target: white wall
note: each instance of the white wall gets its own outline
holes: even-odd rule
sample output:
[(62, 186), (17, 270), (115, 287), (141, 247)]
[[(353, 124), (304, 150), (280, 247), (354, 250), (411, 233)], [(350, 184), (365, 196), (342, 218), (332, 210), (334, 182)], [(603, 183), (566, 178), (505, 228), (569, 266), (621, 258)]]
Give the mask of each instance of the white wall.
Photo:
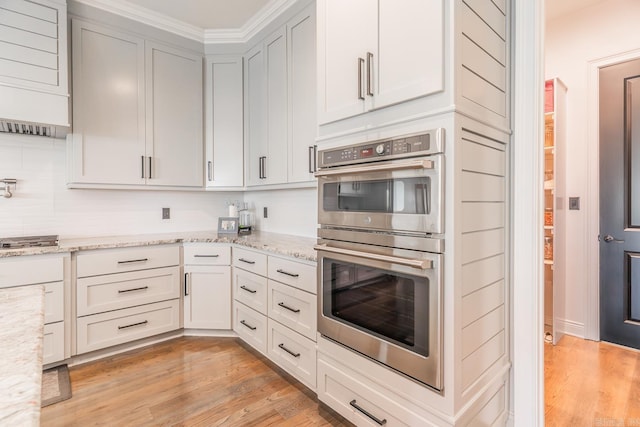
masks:
[(587, 298), (586, 291), (587, 279), (585, 266), (590, 264), (587, 255), (587, 242), (598, 237), (587, 235), (587, 212), (599, 200), (590, 200), (587, 185), (588, 160), (587, 156), (588, 126), (588, 62), (640, 48), (640, 33), (638, 29), (640, 14), (640, 2), (636, 0), (607, 0), (548, 22), (545, 36), (546, 78), (558, 77), (567, 85), (567, 147), (566, 184), (567, 196), (579, 196), (581, 200), (581, 211), (567, 211), (566, 248), (566, 312), (565, 332), (584, 337)]
[[(0, 237), (45, 234), (58, 234), (63, 237), (96, 236), (204, 230), (216, 229), (218, 216), (227, 215), (226, 201), (242, 199), (242, 193), (218, 193), (166, 191), (70, 190), (66, 188), (66, 153), (65, 140), (0, 133), (0, 178), (16, 178), (18, 182), (13, 197), (8, 199), (0, 197)], [(171, 219), (161, 220), (161, 207), (170, 207)]]
[[(317, 201), (316, 188), (264, 191), (254, 191), (245, 193), (244, 200), (253, 211), (255, 223), (258, 229), (265, 231), (305, 236), (315, 238), (317, 226)], [(268, 218), (263, 218), (263, 209), (266, 205), (268, 209)]]

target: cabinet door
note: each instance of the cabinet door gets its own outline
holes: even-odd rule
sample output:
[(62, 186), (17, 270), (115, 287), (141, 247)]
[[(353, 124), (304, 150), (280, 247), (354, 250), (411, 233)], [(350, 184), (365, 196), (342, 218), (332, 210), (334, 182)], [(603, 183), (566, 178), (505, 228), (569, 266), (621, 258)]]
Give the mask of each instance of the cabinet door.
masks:
[(266, 91), (264, 64), (264, 55), (263, 46), (259, 45), (247, 53), (245, 57), (245, 70), (246, 74), (245, 85), (245, 141), (247, 154), (246, 159), (246, 182), (249, 186), (262, 184), (262, 159), (267, 157), (267, 150)]
[(242, 57), (233, 56), (231, 57), (212, 57), (207, 60), (206, 77), (206, 184), (207, 188), (228, 187), (243, 187), (243, 74)]
[(185, 270), (184, 301), (184, 328), (210, 329), (231, 329), (231, 275), (229, 266), (186, 266)]
[(371, 108), (379, 108), (444, 90), (443, 71), (444, 64), (443, 25), (443, 0), (437, 0), (378, 0), (379, 7), (378, 28), (378, 54), (373, 57), (372, 71), (374, 88)]
[(203, 100), (202, 57), (188, 52), (153, 43), (147, 41), (146, 58), (146, 74), (147, 114), (146, 118), (147, 142), (146, 177), (149, 185), (198, 187), (203, 185), (203, 159), (202, 110)]
[(282, 28), (267, 39), (265, 43), (266, 76), (267, 98), (267, 157), (263, 167), (264, 184), (278, 184), (287, 182), (287, 128), (288, 124), (287, 103), (287, 44), (285, 28)]
[(318, 120), (320, 125), (356, 115), (365, 112), (366, 82), (365, 76), (367, 52), (373, 53), (375, 58), (377, 43), (377, 2), (369, 0), (317, 0), (318, 35)]
[(73, 109), (73, 133), (71, 137), (70, 166), (70, 181), (81, 183), (127, 184), (144, 184), (142, 162), (145, 152), (144, 40), (80, 20), (74, 19), (72, 23)]
[(309, 8), (290, 22), (287, 26), (288, 49), (289, 93), (289, 164), (288, 182), (293, 182), (314, 181), (313, 172), (315, 165), (315, 142), (317, 126), (316, 121), (316, 76), (315, 15), (313, 9)]

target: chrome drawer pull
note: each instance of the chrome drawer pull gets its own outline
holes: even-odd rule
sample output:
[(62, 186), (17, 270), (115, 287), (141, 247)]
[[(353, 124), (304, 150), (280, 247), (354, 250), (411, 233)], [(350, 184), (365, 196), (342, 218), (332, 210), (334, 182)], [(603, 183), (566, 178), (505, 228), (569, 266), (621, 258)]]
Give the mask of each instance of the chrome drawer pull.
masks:
[(245, 320), (241, 320), (240, 323), (251, 330), (255, 330), (258, 328), (253, 326), (252, 326), (246, 323)]
[(358, 405), (357, 404), (355, 399), (350, 402), (350, 405), (363, 414), (375, 422), (379, 425), (385, 425), (387, 422), (386, 418), (381, 420), (376, 417)]
[(195, 258), (216, 258), (220, 256), (218, 254), (214, 254), (206, 255), (195, 254), (194, 257)]
[(240, 288), (241, 289), (253, 294), (254, 294), (258, 291), (257, 290), (253, 290), (243, 285), (241, 285)]
[(127, 260), (123, 261), (119, 261), (116, 263), (121, 264), (135, 263), (142, 262), (146, 262), (150, 259), (146, 258), (143, 258), (141, 259)]
[(279, 273), (290, 276), (291, 277), (299, 277), (299, 274), (295, 273), (290, 273), (281, 269), (277, 269), (279, 270), (275, 270)]
[(118, 290), (118, 293), (123, 293), (132, 292), (136, 291), (145, 290), (149, 288), (148, 286), (146, 286), (142, 287), (135, 288), (123, 290)]
[(253, 265), (254, 263), (255, 265), (255, 261), (247, 260), (243, 258), (239, 258), (238, 260), (245, 263)]
[(292, 356), (296, 358), (300, 357), (300, 353), (295, 353), (285, 347), (284, 343), (282, 343), (278, 345), (278, 347), (288, 353)]
[(120, 330), (143, 325), (147, 324), (149, 322), (147, 320), (140, 322), (131, 324), (129, 325), (122, 326), (118, 326), (119, 331)]
[(281, 302), (277, 305), (288, 310), (295, 313), (299, 313), (300, 311), (300, 309), (295, 309), (288, 306), (283, 303), (285, 302)]

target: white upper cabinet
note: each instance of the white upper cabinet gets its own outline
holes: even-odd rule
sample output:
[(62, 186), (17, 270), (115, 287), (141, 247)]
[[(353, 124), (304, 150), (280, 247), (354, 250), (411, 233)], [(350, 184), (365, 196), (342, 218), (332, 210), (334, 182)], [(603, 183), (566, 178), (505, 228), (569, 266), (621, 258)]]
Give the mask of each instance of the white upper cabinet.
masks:
[(215, 56), (207, 59), (206, 70), (206, 138), (206, 188), (219, 188), (224, 187), (235, 188), (243, 186), (243, 72), (242, 56)]
[(274, 185), (309, 182), (314, 180), (313, 169), (315, 163), (316, 107), (315, 97), (316, 89), (315, 62), (315, 25), (314, 8), (308, 7), (248, 52), (245, 56), (245, 118), (247, 186)]
[(194, 54), (160, 45), (156, 43), (146, 42), (147, 77), (146, 82), (146, 132), (148, 164), (147, 173), (147, 183), (151, 185), (172, 186), (199, 187), (203, 185), (203, 137), (202, 130), (203, 106), (202, 57)]
[(145, 161), (145, 101), (140, 95), (144, 93), (144, 40), (124, 33), (79, 20), (73, 19), (72, 25), (73, 113), (73, 133), (71, 137), (70, 178), (71, 182), (137, 185), (145, 185), (144, 165)]
[(312, 10), (306, 10), (287, 24), (288, 52), (289, 62), (288, 66), (289, 120), (289, 145), (288, 150), (289, 162), (288, 182), (294, 182), (314, 181), (313, 173), (315, 168), (315, 141), (317, 128), (316, 121), (316, 82), (315, 15)]
[(318, 116), (320, 124), (332, 122), (384, 107), (444, 90), (444, 49), (443, 6), (442, 1), (406, 0), (351, 0), (347, 2), (336, 0), (318, 0)]
[(121, 188), (184, 188), (203, 187), (203, 138), (202, 57), (186, 50), (180, 50), (145, 40), (133, 35), (79, 19), (72, 19), (73, 115), (73, 132), (69, 137), (69, 183), (70, 187)]

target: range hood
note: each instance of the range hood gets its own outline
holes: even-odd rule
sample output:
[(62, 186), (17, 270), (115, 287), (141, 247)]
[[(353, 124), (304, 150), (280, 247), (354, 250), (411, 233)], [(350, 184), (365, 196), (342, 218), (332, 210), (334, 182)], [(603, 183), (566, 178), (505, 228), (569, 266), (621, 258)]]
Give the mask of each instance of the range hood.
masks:
[(0, 20), (0, 42), (4, 46), (0, 55), (2, 66), (0, 70), (0, 132), (34, 135), (62, 138), (70, 131), (67, 50), (67, 11), (66, 0), (14, 0), (2, 3), (4, 20)]

